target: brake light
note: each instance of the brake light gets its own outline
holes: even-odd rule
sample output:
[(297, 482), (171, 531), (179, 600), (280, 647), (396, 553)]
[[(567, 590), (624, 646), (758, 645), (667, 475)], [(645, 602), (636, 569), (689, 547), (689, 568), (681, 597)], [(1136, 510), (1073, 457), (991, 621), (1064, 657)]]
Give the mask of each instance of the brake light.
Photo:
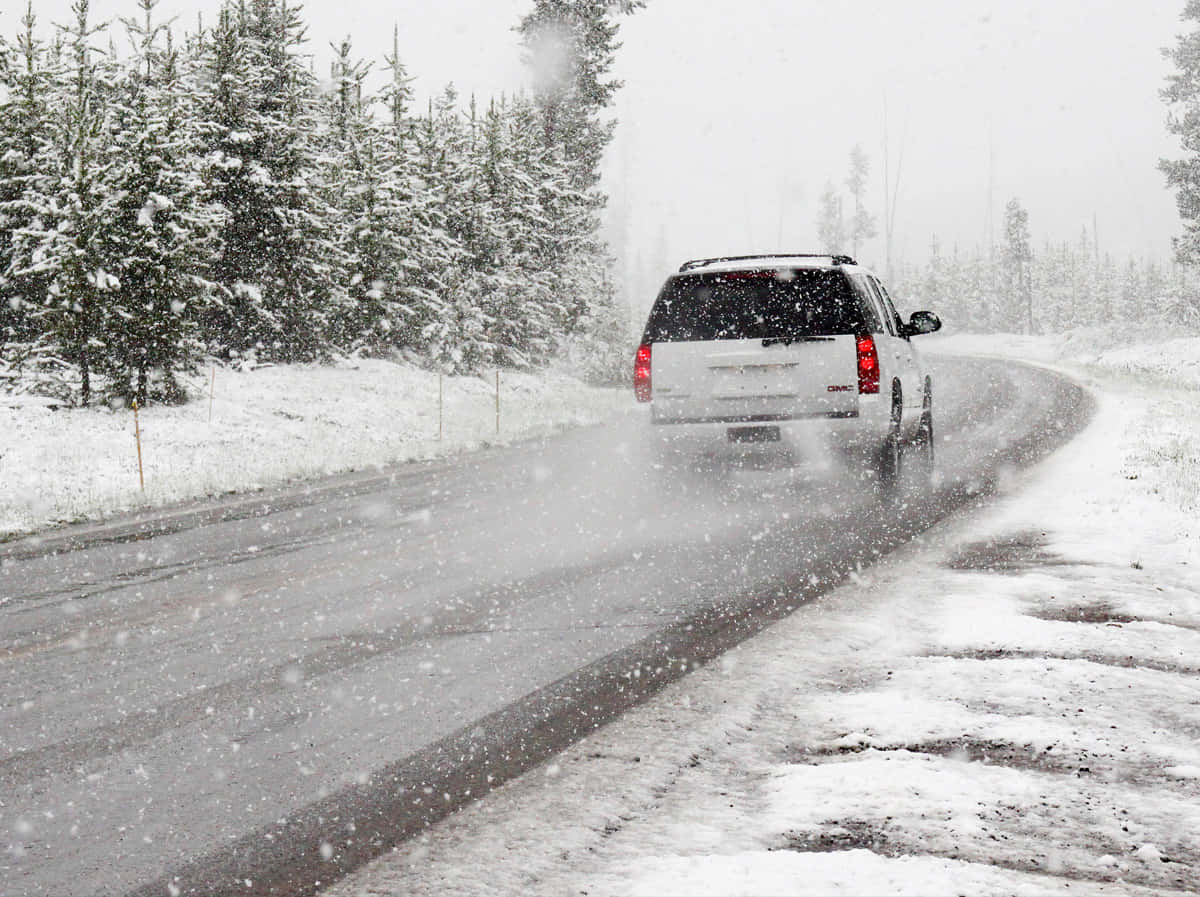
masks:
[(869, 334), (861, 334), (856, 339), (856, 345), (859, 387), (859, 394), (879, 394), (880, 371), (878, 354), (874, 338)]
[(636, 352), (634, 370), (634, 385), (635, 395), (638, 402), (650, 402), (652, 397), (651, 380), (651, 344), (647, 343), (640, 345)]
[(728, 280), (763, 279), (768, 278), (778, 279), (781, 272), (774, 270), (755, 270), (751, 271), (725, 272), (719, 276), (723, 279)]

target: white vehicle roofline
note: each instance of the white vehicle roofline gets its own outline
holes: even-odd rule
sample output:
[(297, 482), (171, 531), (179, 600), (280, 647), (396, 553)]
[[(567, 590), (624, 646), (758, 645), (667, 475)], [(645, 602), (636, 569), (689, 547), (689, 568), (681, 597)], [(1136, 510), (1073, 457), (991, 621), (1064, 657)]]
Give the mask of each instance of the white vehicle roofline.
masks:
[(733, 271), (776, 269), (845, 269), (864, 272), (869, 270), (853, 261), (848, 263), (840, 260), (846, 257), (834, 255), (807, 255), (803, 254), (787, 255), (764, 254), (760, 256), (749, 256), (723, 259), (697, 260), (685, 262), (674, 276), (702, 273), (717, 273)]

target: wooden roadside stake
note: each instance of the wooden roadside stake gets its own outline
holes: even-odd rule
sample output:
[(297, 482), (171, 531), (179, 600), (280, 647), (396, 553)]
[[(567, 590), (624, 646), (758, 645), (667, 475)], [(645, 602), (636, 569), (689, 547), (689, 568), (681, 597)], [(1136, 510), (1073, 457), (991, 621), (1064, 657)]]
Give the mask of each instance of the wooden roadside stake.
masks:
[(132, 405), (135, 417), (135, 437), (137, 449), (140, 485), (143, 492), (145, 491), (142, 451), (140, 439), (140, 428), (137, 399), (134, 399)]
[(211, 424), (212, 420), (213, 400), (215, 393), (215, 365), (212, 366), (210, 385), (210, 400), (208, 418), (208, 423)]
[(500, 372), (498, 368), (495, 373), (495, 401), (496, 435), (500, 434), (501, 409), (500, 400)]
[(438, 441), (443, 440), (444, 402), (444, 395), (443, 374), (439, 371), (438, 384)]

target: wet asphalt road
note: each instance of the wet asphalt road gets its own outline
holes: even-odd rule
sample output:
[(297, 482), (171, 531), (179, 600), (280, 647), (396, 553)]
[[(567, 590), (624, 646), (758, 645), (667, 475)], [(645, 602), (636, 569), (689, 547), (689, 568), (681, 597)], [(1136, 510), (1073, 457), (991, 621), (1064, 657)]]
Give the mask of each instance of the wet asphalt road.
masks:
[(541, 441), (464, 457), (98, 527), (82, 527), (0, 547), (0, 893), (10, 895), (310, 894), (411, 833), (555, 752), (966, 503), (985, 498), (1004, 472), (1044, 455), (1077, 431), (1091, 414), (1091, 401), (1079, 387), (1043, 370), (994, 361), (944, 359), (936, 363), (940, 484), (934, 492), (912, 489), (887, 508), (850, 472), (822, 470), (729, 473), (720, 483), (655, 478), (644, 461), (639, 416)]

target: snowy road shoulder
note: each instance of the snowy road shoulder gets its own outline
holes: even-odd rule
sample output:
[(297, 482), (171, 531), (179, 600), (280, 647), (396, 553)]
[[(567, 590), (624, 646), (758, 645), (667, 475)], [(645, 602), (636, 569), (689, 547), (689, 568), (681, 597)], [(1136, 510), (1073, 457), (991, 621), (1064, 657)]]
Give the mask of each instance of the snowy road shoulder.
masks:
[(153, 406), (139, 413), (145, 488), (140, 487), (134, 417), (128, 410), (105, 407), (55, 410), (22, 397), (0, 396), (0, 539), (68, 522), (92, 520), (229, 493), (245, 493), (296, 481), (420, 460), (551, 433), (564, 427), (596, 423), (632, 406), (628, 390), (592, 388), (561, 372), (503, 373), (498, 377), (445, 377), (440, 385), (437, 373), (386, 360), (354, 358), (330, 366), (292, 365), (242, 371), (218, 367), (187, 383), (193, 400), (179, 407)]
[(1200, 882), (1200, 615), (1200, 553), (1195, 486), (1200, 429), (1191, 412), (1196, 392), (1089, 365), (1101, 403), (1094, 425), (1060, 453), (1008, 484), (1003, 497), (984, 510), (956, 515), (864, 575), (823, 597), (563, 754), (555, 762), (498, 791), (332, 889), (337, 897), (404, 893), (865, 894), (1195, 894)]

